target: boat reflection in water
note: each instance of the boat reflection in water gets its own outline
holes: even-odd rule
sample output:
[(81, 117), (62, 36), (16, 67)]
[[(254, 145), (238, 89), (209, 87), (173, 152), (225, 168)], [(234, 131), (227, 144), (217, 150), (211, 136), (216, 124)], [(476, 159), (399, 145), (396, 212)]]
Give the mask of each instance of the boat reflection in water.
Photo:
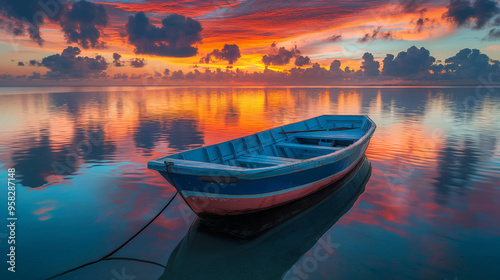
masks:
[(206, 220), (196, 219), (190, 229), (171, 254), (164, 273), (159, 279), (280, 279), (289, 271), (299, 258), (312, 248), (319, 240), (320, 249), (314, 250), (319, 259), (334, 255), (335, 244), (331, 244), (329, 240), (320, 239), (352, 206), (364, 189), (371, 174), (371, 163), (364, 157), (356, 167), (341, 180), (310, 196), (283, 206), (250, 216), (242, 216), (235, 220)]

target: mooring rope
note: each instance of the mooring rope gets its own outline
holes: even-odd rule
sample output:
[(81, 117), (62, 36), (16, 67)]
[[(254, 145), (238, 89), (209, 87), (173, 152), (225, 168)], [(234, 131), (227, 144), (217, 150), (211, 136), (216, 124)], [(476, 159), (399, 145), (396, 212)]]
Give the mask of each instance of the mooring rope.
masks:
[[(176, 192), (163, 208), (144, 226), (135, 234), (120, 246), (100, 259), (90, 262), (87, 263), (66, 271), (58, 274), (51, 277), (47, 278), (47, 280), (55, 278), (66, 274), (77, 270), (84, 267), (97, 263), (101, 261), (108, 260), (108, 258), (126, 245), (136, 237), (145, 229), (167, 208), (177, 195), (179, 191), (176, 191)], [(168, 170), (168, 165), (167, 168), (167, 173), (169, 173)]]

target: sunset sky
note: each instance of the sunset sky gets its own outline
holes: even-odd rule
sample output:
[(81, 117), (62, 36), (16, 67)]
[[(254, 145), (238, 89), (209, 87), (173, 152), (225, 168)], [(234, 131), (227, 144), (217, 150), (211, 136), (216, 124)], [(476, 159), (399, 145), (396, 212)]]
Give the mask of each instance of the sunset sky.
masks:
[[(234, 0), (218, 1), (187, 0), (173, 1), (147, 0), (118, 1), (22, 0), (0, 0), (0, 85), (73, 83), (80, 84), (85, 80), (93, 83), (134, 84), (145, 84), (144, 79), (155, 80), (154, 84), (186, 84), (189, 79), (198, 82), (210, 82), (214, 80), (247, 84), (286, 79), (297, 81), (315, 81), (321, 76), (321, 81), (340, 80), (344, 81), (377, 80), (387, 81), (416, 80), (423, 81), (477, 79), (478, 75), (499, 74), (500, 54), (500, 2), (489, 0), (399, 1), (284, 1)], [(388, 53), (394, 55), (394, 62), (385, 61)], [(216, 76), (217, 69), (225, 73)]]

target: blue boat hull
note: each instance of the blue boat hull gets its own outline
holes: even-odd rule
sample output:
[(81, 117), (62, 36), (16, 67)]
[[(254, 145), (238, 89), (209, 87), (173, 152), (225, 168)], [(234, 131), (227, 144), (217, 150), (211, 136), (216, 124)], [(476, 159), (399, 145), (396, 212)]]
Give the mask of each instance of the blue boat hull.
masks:
[(201, 216), (206, 215), (237, 215), (264, 210), (281, 205), (311, 194), (340, 179), (347, 173), (362, 159), (369, 144), (370, 138), (374, 130), (370, 127), (363, 136), (353, 144), (339, 152), (316, 157), (287, 164), (283, 164), (267, 168), (254, 168), (246, 170), (237, 166), (210, 170), (214, 166), (210, 165), (204, 169), (190, 170), (189, 166), (170, 169), (165, 168), (154, 168), (166, 179), (177, 188), (181, 195), (194, 212)]

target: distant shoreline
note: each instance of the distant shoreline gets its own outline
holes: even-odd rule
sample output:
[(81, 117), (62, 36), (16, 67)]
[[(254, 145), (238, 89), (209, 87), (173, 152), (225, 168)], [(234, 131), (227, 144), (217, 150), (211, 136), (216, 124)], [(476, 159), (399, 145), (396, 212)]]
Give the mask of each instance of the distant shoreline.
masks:
[(84, 85), (80, 84), (72, 85), (29, 85), (0, 85), (0, 88), (22, 88), (45, 87), (43, 88), (52, 87), (125, 87), (145, 87), (152, 88), (156, 87), (167, 88), (177, 88), (181, 87), (192, 88), (215, 88), (219, 87), (228, 88), (345, 88), (370, 87), (374, 88), (407, 87), (430, 88), (468, 87), (486, 86), (491, 87), (500, 87), (500, 83), (490, 84), (485, 85), (485, 84), (478, 83), (476, 84), (360, 84), (324, 85), (277, 85), (271, 84), (263, 85), (265, 84), (255, 85), (185, 85), (181, 84), (177, 85), (143, 85), (137, 84), (125, 85), (121, 84), (111, 85), (104, 85), (100, 84), (92, 85)]

